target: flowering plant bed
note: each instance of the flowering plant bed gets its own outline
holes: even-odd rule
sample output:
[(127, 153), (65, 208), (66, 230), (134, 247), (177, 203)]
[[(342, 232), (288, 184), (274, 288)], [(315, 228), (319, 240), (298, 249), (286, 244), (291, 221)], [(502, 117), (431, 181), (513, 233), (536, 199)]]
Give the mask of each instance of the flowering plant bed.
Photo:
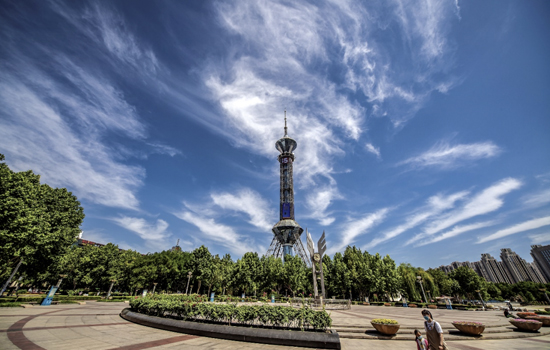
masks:
[(543, 327), (549, 327), (550, 325), (550, 317), (546, 316), (541, 316), (539, 315), (535, 316), (531, 316), (529, 315), (525, 318), (539, 321), (542, 323)]
[(485, 326), (484, 324), (479, 322), (465, 321), (453, 321), (452, 323), (454, 327), (458, 329), (461, 332), (470, 335), (480, 335), (485, 330)]
[(372, 326), (379, 332), (385, 335), (389, 335), (392, 336), (396, 334), (400, 327), (400, 326), (396, 320), (390, 319), (373, 319), (371, 322)]
[(180, 319), (189, 321), (226, 324), (233, 325), (306, 330), (325, 331), (331, 326), (332, 321), (326, 310), (316, 311), (305, 305), (300, 308), (296, 308), (284, 306), (273, 306), (264, 304), (254, 305), (237, 305), (237, 303), (217, 303), (205, 302), (206, 297), (181, 295), (155, 295), (147, 297), (131, 300), (130, 304), (132, 311), (147, 315)]
[(516, 327), (521, 330), (534, 332), (539, 330), (542, 326), (542, 322), (536, 320), (524, 319), (513, 319), (509, 321), (509, 322)]
[(536, 316), (536, 313), (532, 312), (519, 312), (517, 313), (518, 317), (522, 318), (526, 318), (528, 316)]

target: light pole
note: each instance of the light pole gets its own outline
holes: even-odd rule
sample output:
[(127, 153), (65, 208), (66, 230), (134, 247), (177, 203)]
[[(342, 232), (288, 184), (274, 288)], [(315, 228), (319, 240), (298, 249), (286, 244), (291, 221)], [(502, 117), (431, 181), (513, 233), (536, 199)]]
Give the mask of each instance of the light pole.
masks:
[(538, 289), (545, 295), (546, 299), (550, 306), (550, 299), (547, 293), (546, 294), (546, 290), (547, 289), (543, 288)]
[(112, 279), (111, 282), (111, 284), (108, 291), (106, 298), (107, 300), (110, 297), (113, 286), (116, 281), (116, 279)]
[(428, 292), (428, 296), (430, 300), (431, 303), (431, 301), (432, 297), (431, 299), (431, 294), (429, 290)]
[(192, 273), (190, 270), (188, 273), (188, 280), (186, 289), (186, 293), (185, 293), (187, 296), (188, 292), (189, 285), (190, 281), (191, 276), (192, 278)]
[(157, 282), (153, 283), (154, 285), (154, 287), (152, 292), (153, 296), (155, 294), (155, 290), (158, 283)]
[(474, 290), (478, 293), (478, 297), (479, 296), (483, 306), (485, 309), (485, 304), (481, 296), (480, 291), (481, 290)]
[(67, 277), (67, 275), (65, 274), (61, 274), (59, 275), (60, 279), (59, 279), (57, 284), (56, 287), (59, 288), (61, 284), (63, 279)]
[(422, 281), (422, 277), (421, 276), (417, 276), (417, 281), (421, 286), (422, 291), (424, 298), (425, 302), (428, 303), (423, 287)]

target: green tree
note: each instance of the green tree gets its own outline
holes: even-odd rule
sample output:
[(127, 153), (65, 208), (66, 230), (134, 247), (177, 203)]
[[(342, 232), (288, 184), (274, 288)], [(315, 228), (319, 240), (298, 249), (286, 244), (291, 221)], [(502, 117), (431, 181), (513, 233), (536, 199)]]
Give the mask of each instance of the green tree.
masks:
[[(57, 257), (65, 252), (77, 238), (84, 215), (83, 210), (75, 196), (64, 188), (52, 188), (46, 184), (40, 184), (40, 176), (35, 174), (31, 171), (19, 172), (12, 171), (5, 163), (1, 161), (0, 166), (0, 264), (3, 268), (0, 272), (0, 276), (6, 278), (14, 267), (23, 266), (22, 270), (28, 276), (32, 277), (44, 273)], [(0, 154), (0, 161), (5, 160), (4, 156)]]

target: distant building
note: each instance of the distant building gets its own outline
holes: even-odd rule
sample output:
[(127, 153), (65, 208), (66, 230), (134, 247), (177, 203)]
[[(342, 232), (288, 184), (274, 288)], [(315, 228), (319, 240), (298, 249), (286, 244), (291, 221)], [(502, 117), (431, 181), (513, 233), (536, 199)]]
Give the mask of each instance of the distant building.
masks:
[(489, 254), (482, 254), (481, 256), (480, 265), (482, 265), (486, 275), (481, 274), (487, 281), (495, 283), (512, 283), (510, 278), (503, 263), (498, 261), (493, 257)]
[(91, 241), (78, 238), (74, 245), (82, 247), (83, 246), (90, 245), (98, 247), (104, 246), (106, 244), (103, 244)]
[(550, 280), (546, 275), (546, 271), (550, 274), (550, 245), (548, 246), (532, 246), (531, 254), (534, 259), (534, 263), (528, 263), (509, 248), (501, 249), (501, 256), (502, 261), (498, 261), (489, 254), (481, 254), (481, 261), (471, 262), (460, 262), (456, 261), (448, 265), (443, 265), (438, 268), (448, 274), (459, 267), (464, 266), (469, 267), (488, 282), (499, 283), (506, 283), (510, 284), (525, 281), (532, 281), (538, 283), (548, 283)]
[(530, 281), (537, 282), (538, 279), (530, 265), (509, 248), (502, 248), (501, 251), (501, 257), (502, 261), (506, 267), (513, 283), (516, 283), (524, 281)]
[(531, 245), (531, 255), (533, 258), (534, 262), (538, 269), (542, 274), (547, 282), (550, 282), (550, 245), (544, 245), (546, 246), (538, 245)]

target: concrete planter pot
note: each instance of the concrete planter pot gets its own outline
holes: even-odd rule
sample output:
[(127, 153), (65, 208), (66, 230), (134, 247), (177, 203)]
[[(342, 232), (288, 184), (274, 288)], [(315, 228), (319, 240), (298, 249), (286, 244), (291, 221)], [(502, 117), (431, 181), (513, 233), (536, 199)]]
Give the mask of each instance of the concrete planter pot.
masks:
[(539, 330), (542, 326), (542, 322), (524, 322), (512, 320), (508, 321), (513, 325), (519, 329), (523, 331), (535, 332)]
[(409, 304), (408, 307), (413, 308), (417, 308), (417, 305), (415, 304)]
[(380, 333), (391, 336), (395, 335), (398, 331), (401, 325), (397, 324), (383, 324), (375, 323), (371, 322), (372, 326)]
[(527, 316), (526, 319), (532, 319), (541, 322), (543, 327), (550, 327), (550, 317), (546, 316)]
[(467, 325), (463, 324), (453, 323), (453, 326), (457, 329), (462, 333), (476, 336), (481, 334), (485, 330), (485, 326), (483, 325)]
[(428, 305), (428, 308), (433, 309), (437, 309), (437, 305)]

